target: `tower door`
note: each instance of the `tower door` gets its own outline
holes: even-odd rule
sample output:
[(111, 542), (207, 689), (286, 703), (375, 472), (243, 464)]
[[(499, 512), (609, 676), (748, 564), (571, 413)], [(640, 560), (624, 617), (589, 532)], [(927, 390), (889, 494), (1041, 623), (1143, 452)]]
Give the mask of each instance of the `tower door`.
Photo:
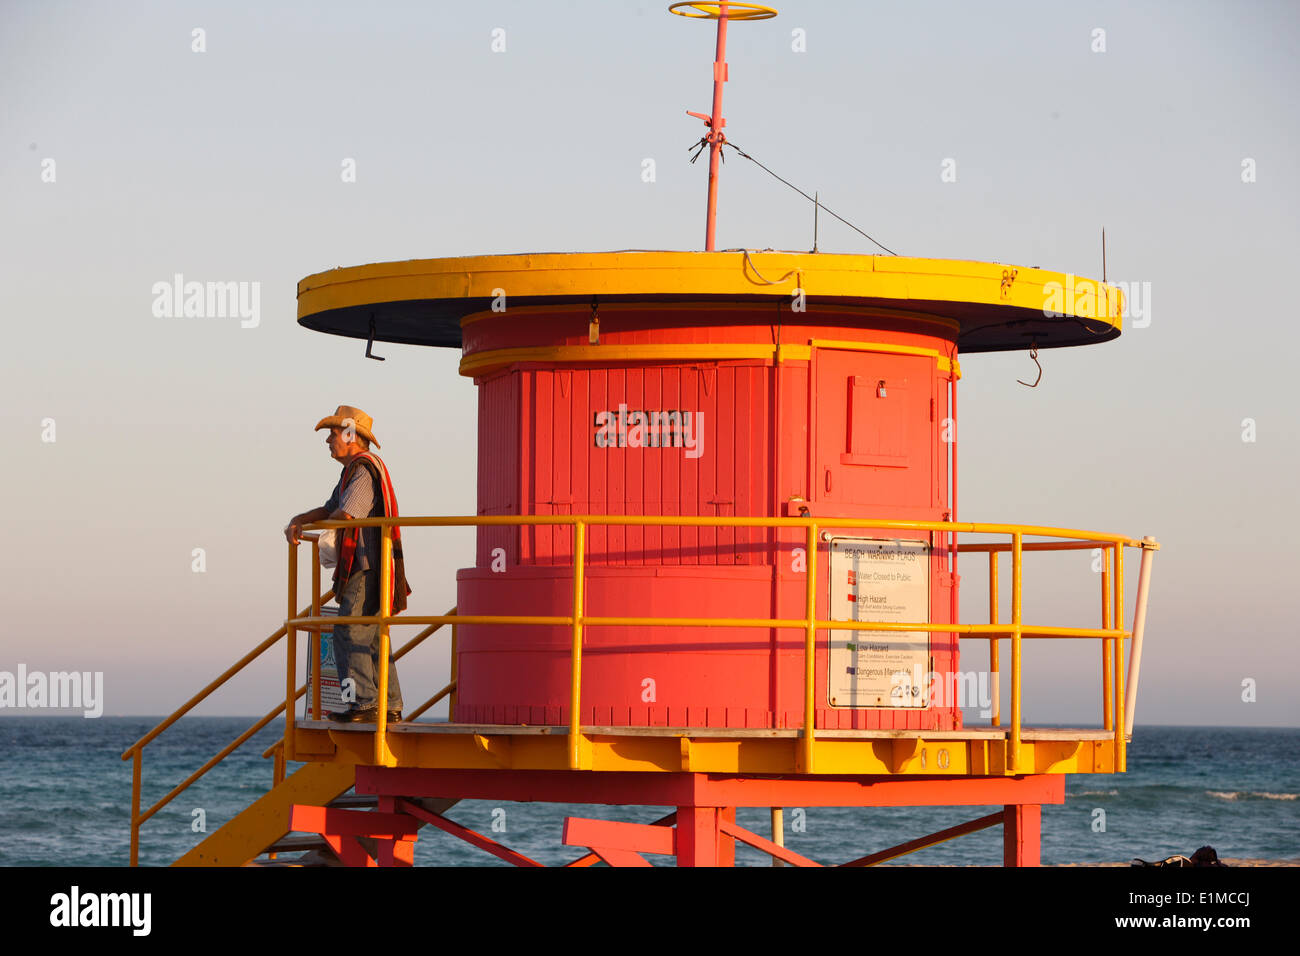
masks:
[(879, 352), (818, 348), (815, 352), (813, 408), (815, 444), (813, 487), (815, 499), (829, 504), (921, 508), (932, 504), (934, 428), (932, 417), (934, 358)]

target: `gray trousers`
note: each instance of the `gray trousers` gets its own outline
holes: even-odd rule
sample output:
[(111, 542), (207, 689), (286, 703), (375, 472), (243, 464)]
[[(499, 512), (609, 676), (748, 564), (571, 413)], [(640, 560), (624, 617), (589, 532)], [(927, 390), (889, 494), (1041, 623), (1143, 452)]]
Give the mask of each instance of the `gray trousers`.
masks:
[[(333, 639), (335, 656), (340, 682), (350, 678), (354, 681), (356, 699), (352, 706), (356, 709), (378, 707), (378, 676), (380, 641), (378, 625), (339, 625), (335, 626)], [(340, 616), (378, 615), (380, 604), (378, 570), (353, 571), (338, 598)], [(401, 710), (403, 706), (397, 671), (391, 659), (392, 648), (390, 639), (390, 659), (388, 673), (388, 710)]]

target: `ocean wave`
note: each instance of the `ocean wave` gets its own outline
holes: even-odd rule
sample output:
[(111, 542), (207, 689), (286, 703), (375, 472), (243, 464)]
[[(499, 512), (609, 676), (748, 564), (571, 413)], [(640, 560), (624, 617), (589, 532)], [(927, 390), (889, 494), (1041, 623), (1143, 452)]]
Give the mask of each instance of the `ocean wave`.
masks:
[(1109, 790), (1087, 790), (1067, 793), (1067, 797), (1077, 797), (1093, 795), (1108, 796), (1114, 796), (1118, 795), (1119, 791), (1115, 789)]
[(1226, 800), (1253, 799), (1296, 800), (1300, 794), (1290, 793), (1277, 793), (1258, 791), (1217, 791), (1209, 790), (1204, 792), (1210, 796)]

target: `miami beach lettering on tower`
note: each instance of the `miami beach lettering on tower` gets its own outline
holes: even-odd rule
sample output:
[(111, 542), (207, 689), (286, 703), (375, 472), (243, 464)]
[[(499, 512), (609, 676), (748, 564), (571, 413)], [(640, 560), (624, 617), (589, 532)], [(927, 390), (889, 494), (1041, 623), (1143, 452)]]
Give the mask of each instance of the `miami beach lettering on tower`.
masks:
[(594, 446), (601, 448), (684, 448), (686, 458), (700, 458), (704, 450), (704, 413), (679, 410), (629, 410), (626, 403), (620, 403), (617, 410), (596, 412), (594, 418)]

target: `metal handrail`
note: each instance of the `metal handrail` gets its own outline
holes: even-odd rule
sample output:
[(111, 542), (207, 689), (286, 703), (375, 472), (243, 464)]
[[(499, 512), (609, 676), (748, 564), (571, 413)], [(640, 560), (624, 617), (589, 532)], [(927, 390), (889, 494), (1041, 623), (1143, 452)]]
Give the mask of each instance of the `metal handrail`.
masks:
[[(141, 750), (190, 710), (272, 646), (285, 634), (287, 628), (283, 625), (278, 629), (184, 704), (129, 747), (121, 756), (122, 761), (129, 759), (134, 752)], [(333, 592), (329, 591), (322, 595), (322, 601), (333, 597)], [(309, 605), (304, 611), (311, 610)]]
[[(285, 704), (281, 702), (146, 811), (141, 813), (139, 809), (139, 785), (133, 786), (132, 851), (130, 866), (138, 865), (138, 837), (139, 827), (186, 789), (266, 726), (285, 709)], [(277, 784), (285, 777), (284, 737), (280, 737), (261, 753), (262, 758), (275, 757), (276, 763), (272, 781)], [(136, 758), (135, 780), (139, 780), (141, 751), (166, 727), (162, 724), (135, 744), (123, 756), (123, 760), (134, 751)], [(409, 641), (394, 654), (394, 660), (399, 659), (440, 628), (442, 624), (433, 624)], [(407, 720), (414, 720), (455, 688), (454, 681), (410, 715)], [(163, 723), (169, 726), (197, 701), (193, 700)], [(307, 684), (295, 688), (294, 701), (305, 695)], [(334, 594), (331, 590), (318, 597), (318, 603), (329, 600)], [(212, 689), (220, 685), (214, 682)]]
[(506, 515), (373, 517), (350, 519), (324, 519), (303, 527), (325, 529), (329, 528), (435, 526), (439, 527), (492, 526), (572, 525), (580, 522), (586, 525), (643, 525), (647, 526), (805, 528), (814, 523), (824, 528), (870, 528), (987, 534), (1012, 534), (1048, 537), (1055, 536), (1077, 541), (1106, 545), (1121, 543), (1129, 547), (1141, 547), (1144, 541), (1126, 536), (1094, 531), (1031, 525), (837, 517), (828, 516), (798, 517), (689, 516), (621, 515)]
[[(139, 837), (140, 827), (176, 797), (266, 726), (288, 706), (291, 720), (293, 702), (305, 694), (307, 684), (294, 688), (292, 701), (280, 703), (147, 810), (140, 813), (143, 750), (177, 721), (264, 653), (289, 632), (287, 623), (279, 628), (123, 752), (121, 760), (133, 759), (132, 803), (129, 865), (138, 866)], [(332, 589), (321, 593), (318, 535), (304, 534), (301, 539), (311, 542), (313, 549), (313, 600), (299, 615), (311, 610), (312, 617), (323, 620), (318, 613), (320, 606), (334, 596)], [(276, 757), (275, 784), (283, 779), (285, 758), (284, 737), (265, 750), (262, 757)], [(400, 658), (442, 627), (442, 623), (433, 623), (396, 652), (394, 660)], [(315, 693), (314, 712), (319, 716), (319, 655), (313, 637), (313, 672)], [(414, 719), (454, 689), (454, 682), (409, 718)]]
[[(318, 521), (308, 528), (377, 527), (381, 529), (380, 614), (331, 617), (332, 623), (378, 624), (380, 637), (378, 699), (386, 700), (390, 625), (444, 623), (571, 626), (572, 630), (568, 763), (571, 769), (587, 769), (580, 723), (582, 636), (584, 626), (672, 626), (797, 627), (805, 630), (805, 676), (804, 721), (798, 770), (811, 774), (815, 749), (815, 640), (817, 630), (861, 630), (865, 622), (874, 630), (937, 632), (989, 638), (992, 671), (1001, 676), (997, 640), (1008, 636), (1011, 642), (1011, 725), (1008, 731), (1008, 764), (1012, 773), (1021, 771), (1021, 644), (1023, 637), (1099, 639), (1103, 648), (1103, 713), (1106, 729), (1113, 729), (1116, 767), (1126, 770), (1125, 727), (1131, 724), (1152, 554), (1160, 547), (1153, 539), (1032, 525), (838, 518), (832, 516), (783, 518), (621, 515), (497, 515), (491, 516), (387, 517)], [(609, 525), (707, 527), (804, 528), (807, 552), (813, 559), (807, 567), (806, 616), (800, 619), (758, 619), (599, 617), (585, 615), (586, 528)], [(391, 560), (393, 527), (529, 526), (564, 525), (573, 526), (573, 611), (568, 616), (470, 615), (398, 616), (391, 614)], [(819, 528), (923, 531), (954, 535), (963, 533), (1011, 535), (1011, 543), (952, 546), (953, 551), (988, 551), (990, 559), (990, 624), (982, 625), (818, 620), (816, 616), (817, 539)], [(1114, 557), (1115, 574), (1103, 569), (1103, 628), (1065, 628), (1026, 625), (1022, 619), (1023, 555), (1026, 550), (1069, 550), (1092, 546)], [(1128, 547), (1142, 548), (1141, 580), (1134, 631), (1123, 630), (1123, 549)], [(1012, 551), (1012, 620), (1007, 624), (997, 624), (997, 557), (1004, 549)], [(388, 745), (386, 710), (380, 706), (377, 715), (372, 756), (376, 765), (392, 765), (396, 762)], [(300, 616), (285, 620), (289, 638), (289, 669), (294, 668), (294, 629), (324, 624), (324, 618)], [(289, 545), (289, 608), (296, 606), (297, 546)], [(1124, 694), (1123, 641), (1134, 637), (1128, 696)], [(292, 759), (293, 722), (291, 704), (287, 703), (286, 741)], [(1025, 544), (1025, 535), (1067, 540)]]
[[(143, 753), (148, 745), (177, 721), (286, 635), (287, 625), (279, 628), (184, 704), (129, 747), (121, 756), (121, 760), (133, 759), (129, 865), (138, 866), (139, 836), (140, 826), (201, 776), (249, 739), (279, 713), (286, 705), (282, 703), (264, 718), (256, 723), (143, 814), (140, 811)], [(334, 593), (330, 591), (319, 597), (304, 610), (318, 610), (320, 601), (329, 599)], [(317, 535), (303, 536), (312, 543), (313, 557), (318, 559)]]

